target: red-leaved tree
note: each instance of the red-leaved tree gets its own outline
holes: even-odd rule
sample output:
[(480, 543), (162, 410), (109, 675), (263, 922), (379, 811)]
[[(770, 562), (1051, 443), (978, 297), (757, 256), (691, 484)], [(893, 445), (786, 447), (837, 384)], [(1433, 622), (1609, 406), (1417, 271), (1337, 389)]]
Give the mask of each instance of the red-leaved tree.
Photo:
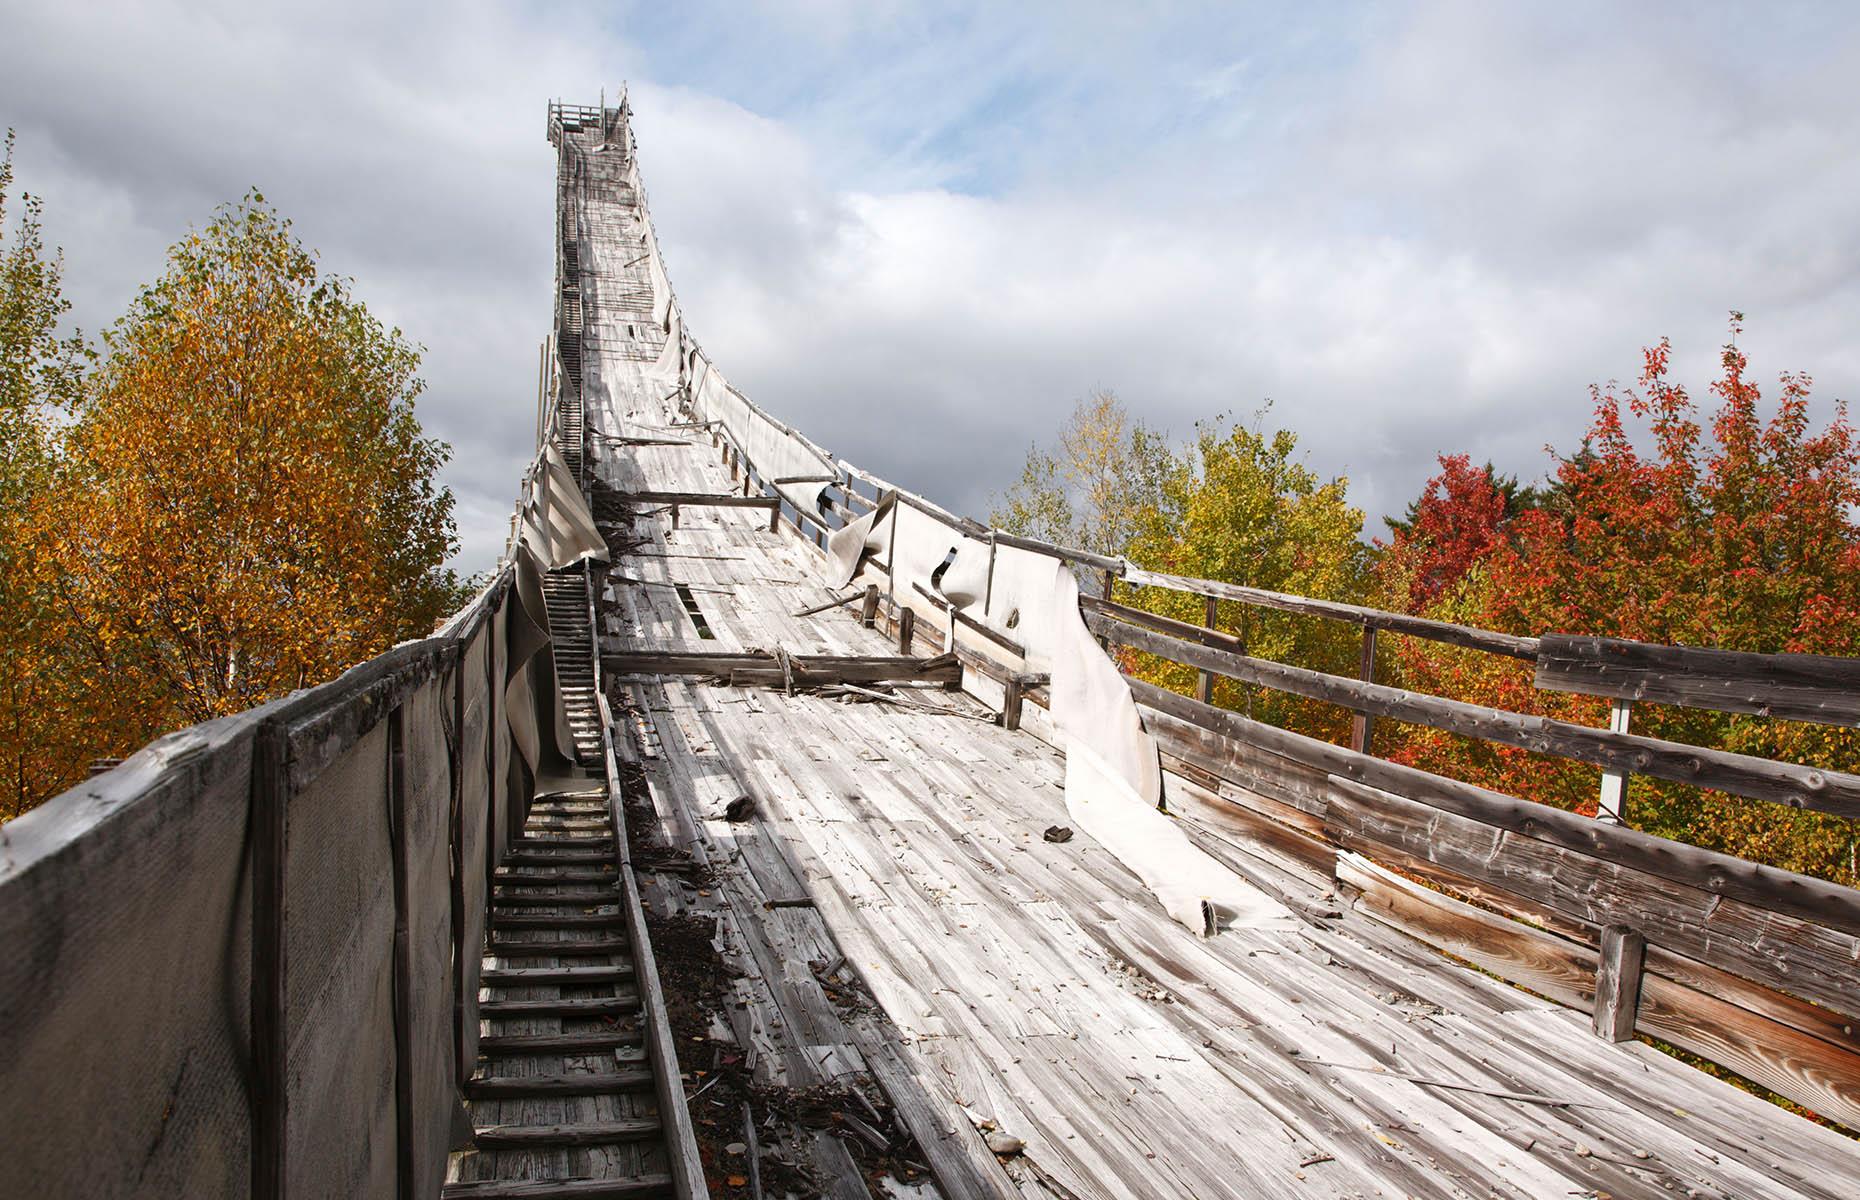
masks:
[[(1595, 415), (1582, 452), (1558, 460), (1550, 486), (1538, 502), (1492, 524), (1493, 491), (1468, 478), (1464, 459), (1442, 458), (1443, 470), (1417, 506), (1432, 541), (1405, 547), (1400, 533), (1385, 560), (1385, 594), (1406, 584), (1413, 612), (1520, 634), (1563, 632), (1759, 652), (1860, 653), (1860, 442), (1840, 403), (1823, 424), (1811, 415), (1809, 376), (1784, 373), (1769, 412), (1736, 341), (1742, 315), (1734, 314), (1708, 423), (1686, 389), (1671, 379), (1669, 343), (1647, 349), (1637, 387), (1592, 388)], [(1860, 883), (1855, 822), (1637, 777), (1629, 789), (1629, 821), (1649, 831), (1852, 884)], [(1385, 750), (1413, 765), (1581, 811), (1593, 811), (1599, 783), (1596, 769), (1405, 725), (1393, 731)], [(1606, 721), (1606, 701), (1536, 691), (1527, 664), (1404, 639), (1391, 639), (1391, 669), (1404, 686), (1503, 708), (1599, 725)], [(1633, 715), (1636, 732), (1845, 770), (1860, 769), (1860, 734), (1853, 730), (1640, 704)]]

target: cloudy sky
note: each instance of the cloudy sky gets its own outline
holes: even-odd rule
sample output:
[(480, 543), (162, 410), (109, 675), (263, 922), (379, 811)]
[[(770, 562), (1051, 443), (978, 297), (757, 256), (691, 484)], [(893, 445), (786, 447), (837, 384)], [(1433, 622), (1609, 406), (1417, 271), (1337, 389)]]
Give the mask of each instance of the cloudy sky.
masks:
[(256, 184), (371, 306), (426, 346), (424, 420), (453, 446), (465, 569), (490, 565), (532, 433), (533, 357), (550, 315), (552, 154), (543, 137), (546, 99), (588, 104), (630, 86), (644, 167), (671, 273), (694, 331), (739, 387), (840, 454), (977, 516), (1083, 393), (1109, 386), (1148, 421), (1181, 433), (1208, 415), (1270, 410), (1373, 517), (1405, 505), (1442, 451), (1463, 450), (1529, 477), (1581, 437), (1590, 383), (1635, 374), (1641, 345), (1671, 335), (1680, 376), (1703, 391), (1734, 307), (1759, 376), (1807, 370), (1823, 399), (1860, 397), (1860, 10), (1849, 4), (914, 4), (879, 0), (591, 5), (202, 3), (0, 0), (0, 123), (18, 129), (18, 182), (46, 197), (48, 234), (65, 248), (76, 316), (88, 330), (111, 322), (185, 229)]

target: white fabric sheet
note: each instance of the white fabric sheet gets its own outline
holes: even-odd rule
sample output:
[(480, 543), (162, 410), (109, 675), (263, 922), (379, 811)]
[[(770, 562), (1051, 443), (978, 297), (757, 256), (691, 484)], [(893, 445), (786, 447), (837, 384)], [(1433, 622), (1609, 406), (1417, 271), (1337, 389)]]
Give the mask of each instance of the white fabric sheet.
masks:
[(895, 500), (894, 494), (886, 493), (873, 510), (828, 535), (827, 543), (828, 583), (835, 590), (848, 586), (860, 572), (862, 563), (869, 554), (882, 555), (888, 543)]
[(545, 570), (560, 569), (585, 559), (608, 562), (609, 553), (570, 469), (552, 444), (546, 444), (531, 465), (527, 495), (521, 511), (519, 540), (528, 545)]
[(1092, 636), (1079, 613), (1076, 580), (1063, 563), (1052, 558), (1051, 605), (1039, 619), (1054, 633), (1050, 692), (1052, 716), (1065, 736), (1067, 809), (1076, 825), (1112, 852), (1152, 890), (1172, 918), (1205, 935), (1229, 926), (1256, 927), (1294, 923), (1289, 910), (1193, 845), (1176, 820), (1160, 810), (1161, 770), (1156, 745), (1146, 732), (1121, 673)]

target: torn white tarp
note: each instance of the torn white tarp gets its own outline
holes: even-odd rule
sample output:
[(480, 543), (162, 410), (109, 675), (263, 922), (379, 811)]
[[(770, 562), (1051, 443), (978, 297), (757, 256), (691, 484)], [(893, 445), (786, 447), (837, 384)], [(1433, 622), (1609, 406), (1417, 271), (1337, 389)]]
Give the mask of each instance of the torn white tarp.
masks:
[(585, 559), (608, 562), (608, 550), (569, 467), (553, 444), (546, 444), (531, 465), (520, 515), (519, 540), (528, 544), (545, 571), (559, 569)]
[(535, 777), (550, 764), (575, 761), (576, 751), (561, 692), (556, 680), (547, 607), (541, 584), (543, 569), (526, 543), (520, 543), (514, 556), (516, 602), (508, 609), (505, 711), (518, 751)]
[(896, 499), (895, 492), (886, 491), (873, 510), (829, 534), (826, 542), (828, 585), (836, 590), (850, 585), (870, 555), (883, 553), (887, 546)]
[(1065, 565), (1054, 558), (1050, 609), (1039, 616), (1053, 636), (1050, 693), (1050, 714), (1065, 736), (1067, 809), (1076, 825), (1113, 853), (1151, 889), (1174, 919), (1206, 935), (1226, 926), (1255, 927), (1293, 920), (1287, 909), (1192, 844), (1176, 820), (1160, 810), (1161, 768), (1156, 745), (1143, 728), (1134, 701), (1118, 669), (1091, 635), (1079, 612), (1076, 579)]

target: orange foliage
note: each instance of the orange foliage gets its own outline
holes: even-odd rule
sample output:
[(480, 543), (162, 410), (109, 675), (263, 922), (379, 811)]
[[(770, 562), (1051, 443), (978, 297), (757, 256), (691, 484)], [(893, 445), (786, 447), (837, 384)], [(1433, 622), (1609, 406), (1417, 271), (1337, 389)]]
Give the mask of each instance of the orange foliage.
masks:
[(41, 797), (70, 782), (92, 756), (125, 753), (159, 731), (230, 713), (327, 678), (405, 638), (425, 634), (456, 600), (456, 587), (439, 566), (452, 550), (451, 494), (433, 481), (448, 449), (423, 435), (414, 416), (418, 351), (351, 298), (346, 280), (324, 276), (281, 218), (254, 194), (172, 248), (165, 275), (143, 291), (107, 338), (108, 354), (63, 434), (63, 462), (34, 514), (34, 568), (50, 596), (68, 685), (78, 707), (53, 730), (56, 762), (42, 764)]

